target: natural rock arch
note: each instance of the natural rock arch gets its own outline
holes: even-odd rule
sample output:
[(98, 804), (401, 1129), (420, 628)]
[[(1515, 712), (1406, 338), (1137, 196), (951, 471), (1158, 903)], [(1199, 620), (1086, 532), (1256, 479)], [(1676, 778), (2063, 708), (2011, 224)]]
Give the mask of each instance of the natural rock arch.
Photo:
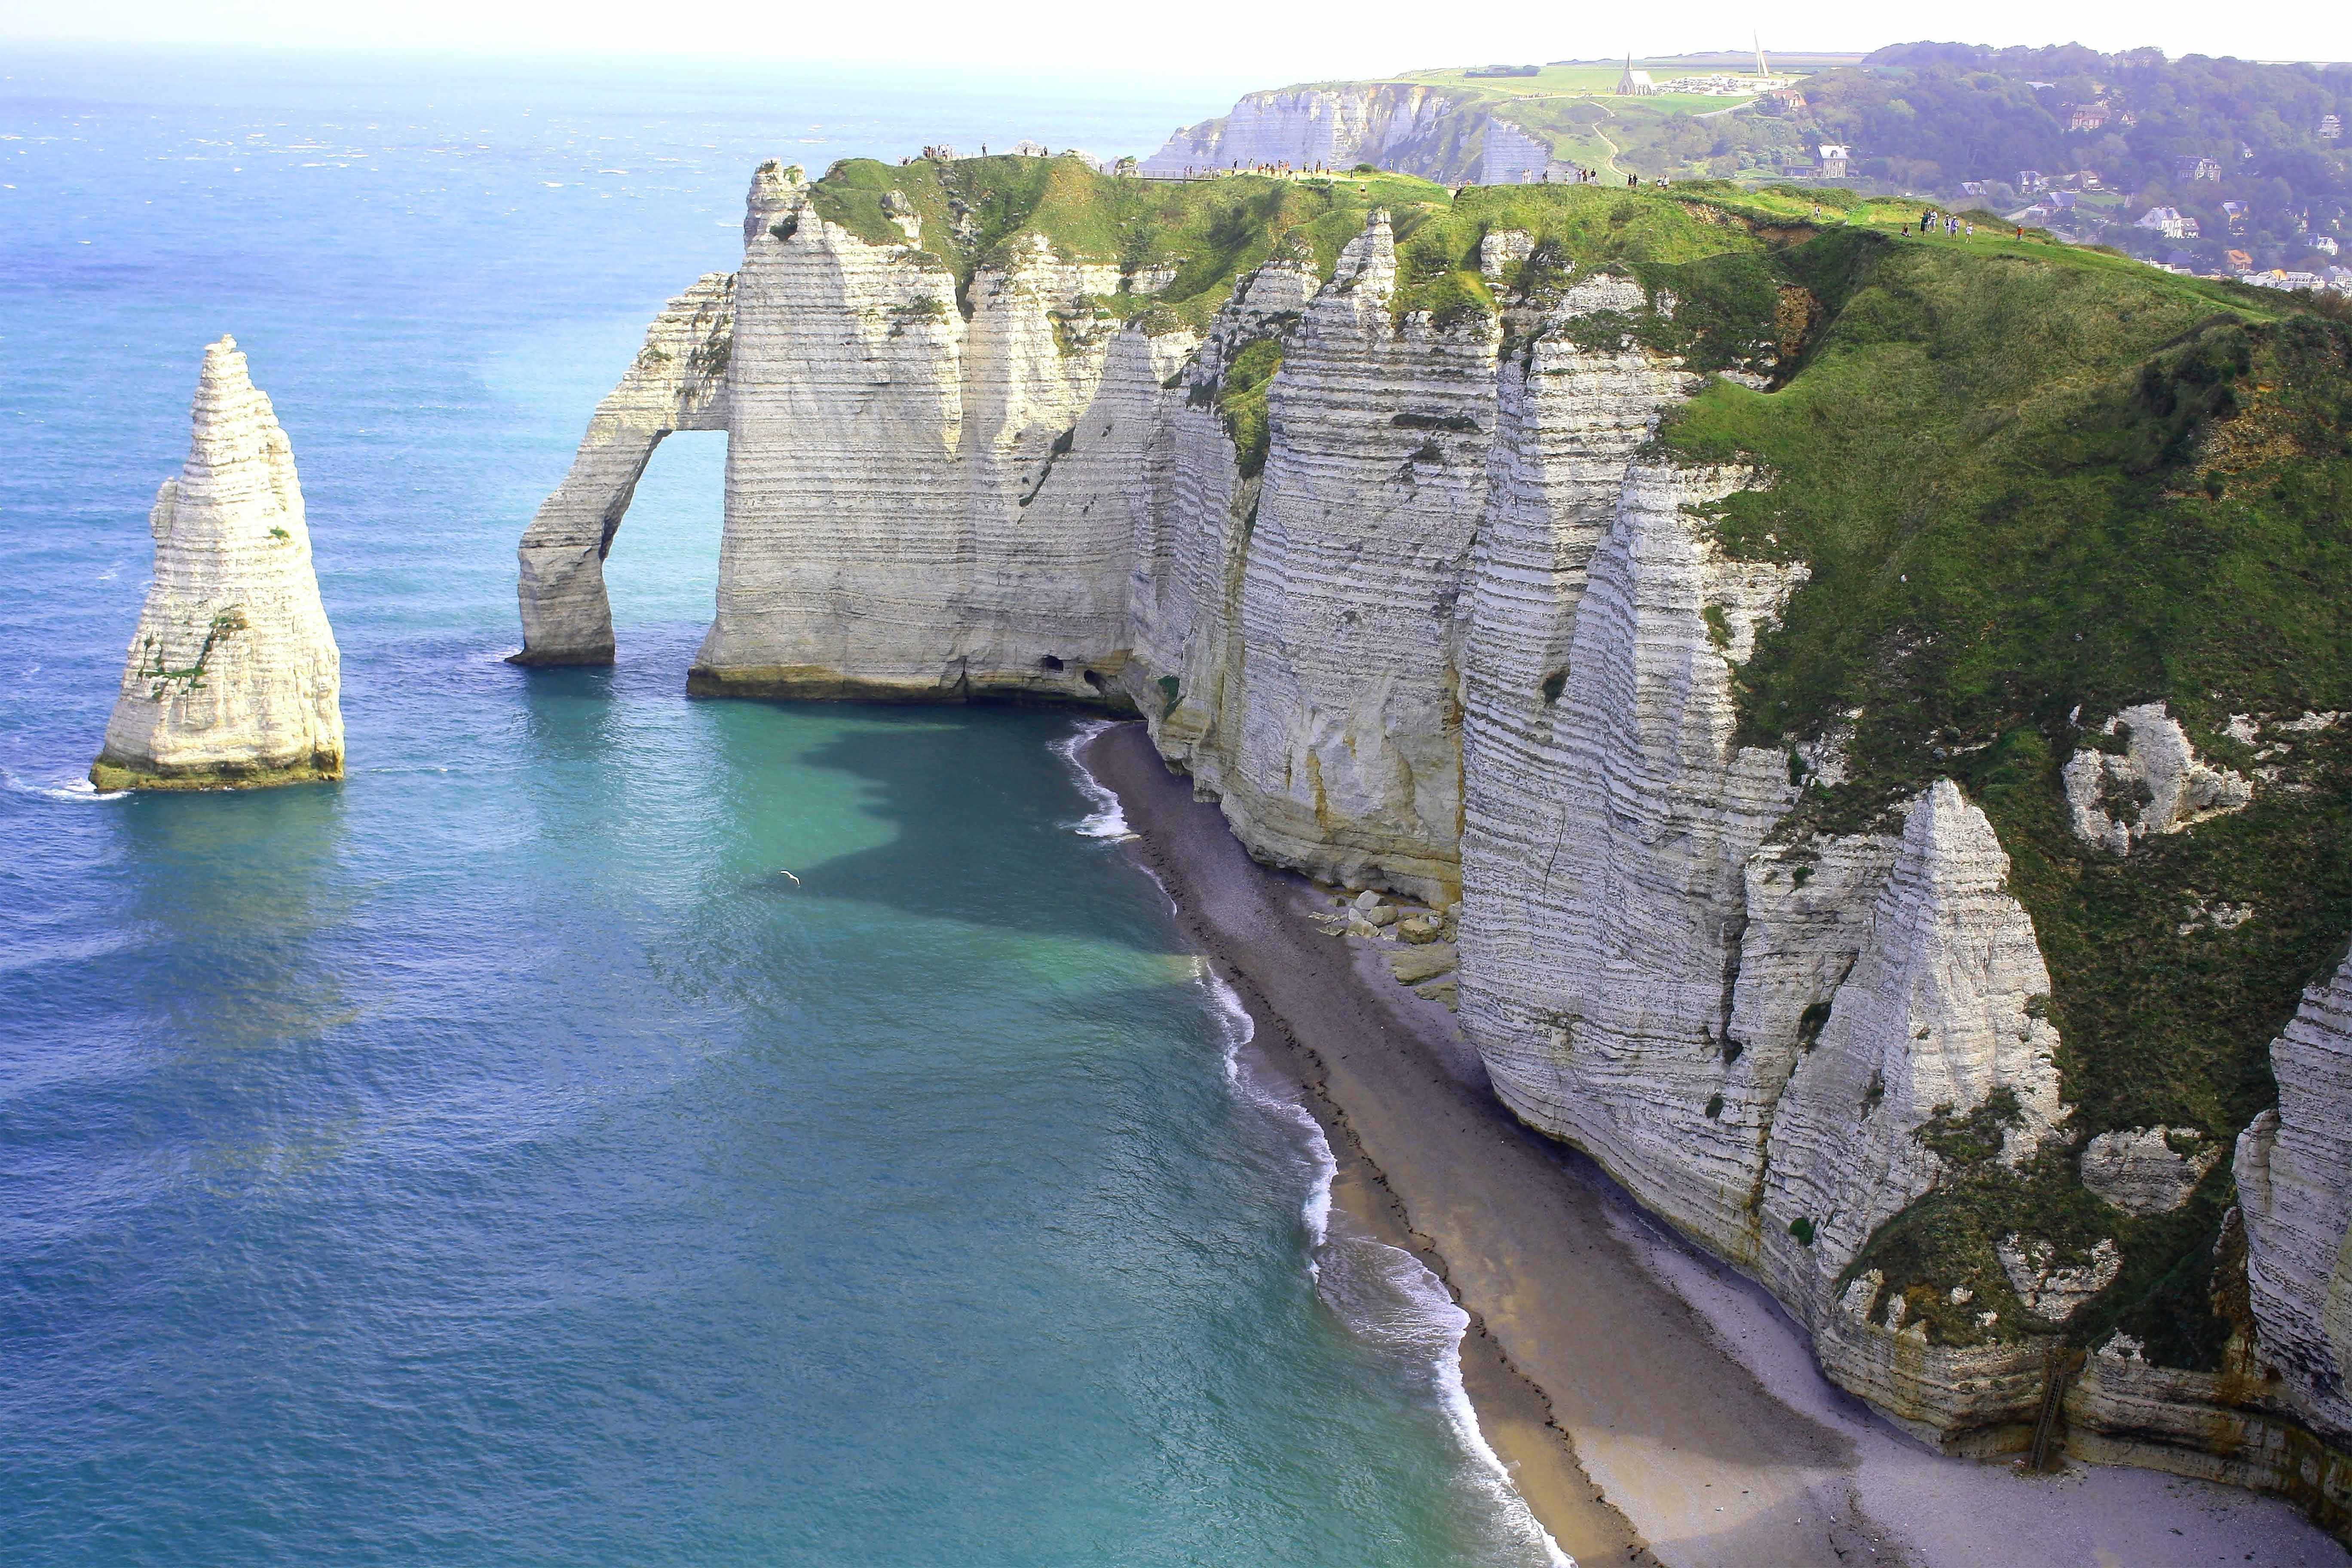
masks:
[(656, 447), (673, 431), (725, 431), (728, 422), (728, 371), (733, 343), (735, 275), (712, 272), (667, 304), (649, 327), (639, 353), (615, 388), (600, 402), (563, 482), (540, 507), (520, 544), (519, 599), (525, 642), (510, 661), (527, 665), (600, 665), (612, 663), (615, 650), (603, 564)]

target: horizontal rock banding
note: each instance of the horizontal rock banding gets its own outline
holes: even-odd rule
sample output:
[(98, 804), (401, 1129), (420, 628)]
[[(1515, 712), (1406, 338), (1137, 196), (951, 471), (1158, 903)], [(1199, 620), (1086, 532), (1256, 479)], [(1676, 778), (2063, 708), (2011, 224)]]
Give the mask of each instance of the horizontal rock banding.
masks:
[(252, 385), (244, 354), (225, 336), (206, 349), (194, 401), (191, 448), (179, 476), (163, 482), (149, 520), (155, 544), (154, 576), (129, 647), (118, 698), (90, 780), (100, 789), (244, 786), (339, 778), (343, 769), (343, 734), (339, 705), (340, 657), (319, 595), (301, 495), (289, 444), (266, 395)]

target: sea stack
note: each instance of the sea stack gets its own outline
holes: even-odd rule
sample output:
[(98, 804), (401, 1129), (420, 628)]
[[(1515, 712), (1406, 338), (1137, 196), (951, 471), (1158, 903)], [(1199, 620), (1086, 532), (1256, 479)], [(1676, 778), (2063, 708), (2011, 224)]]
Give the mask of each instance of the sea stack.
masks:
[(194, 405), (191, 449), (179, 476), (163, 481), (150, 516), (156, 552), (153, 578), (126, 657), (121, 689), (90, 781), (100, 790), (255, 786), (341, 777), (344, 741), (339, 706), (340, 656), (320, 603), (290, 444), (230, 337), (207, 346)]

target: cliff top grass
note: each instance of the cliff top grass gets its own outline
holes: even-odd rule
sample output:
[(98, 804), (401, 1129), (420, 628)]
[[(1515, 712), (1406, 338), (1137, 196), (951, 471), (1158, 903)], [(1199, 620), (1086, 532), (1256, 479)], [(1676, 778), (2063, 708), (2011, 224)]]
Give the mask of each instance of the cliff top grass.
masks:
[[(1124, 280), (1099, 303), (1123, 317), (1150, 312), (1153, 326), (1203, 328), (1240, 278), (1287, 243), (1302, 247), (1326, 279), (1374, 209), (1389, 210), (1400, 256), (1397, 314), (1427, 310), (1448, 324), (1500, 308), (1480, 270), (1479, 241), (1492, 229), (1527, 231), (1544, 251), (1538, 265), (1568, 273), (1621, 265), (1662, 288), (1677, 282), (1665, 269), (1734, 252), (1760, 253), (1792, 237), (1791, 225), (1898, 230), (1917, 220), (1916, 205), (1782, 185), (1752, 192), (1726, 182), (1633, 189), (1604, 183), (1465, 187), (1459, 195), (1416, 176), (1378, 172), (1287, 180), (1244, 174), (1183, 184), (1105, 176), (1078, 158), (1003, 156), (892, 164), (868, 160), (842, 160), (812, 187), (814, 211), (870, 243), (898, 245), (905, 239), (885, 204), (894, 192), (920, 221), (921, 246), (956, 276), (961, 293), (977, 269), (1008, 262), (1014, 246), (1037, 234), (1063, 258), (1116, 265)], [(1143, 274), (1169, 268), (1175, 278), (1154, 293), (1128, 286)], [(1677, 297), (1699, 301), (1708, 293), (1701, 279), (1683, 279)]]
[[(1416, 69), (1386, 79), (1338, 79), (1299, 84), (1277, 91), (1324, 89), (1367, 91), (1386, 88), (1420, 86), (1442, 89), (1456, 101), (1482, 101), (1511, 105), (1515, 111), (1548, 100), (1599, 100), (1610, 108), (1651, 114), (1702, 114), (1744, 105), (1753, 99), (1683, 93), (1619, 98), (1615, 92), (1623, 66), (1611, 63), (1541, 63), (1534, 76), (1472, 75), (1485, 67), (1454, 67)], [(1675, 70), (1671, 74), (1708, 74), (1704, 71)], [(1635, 61), (1635, 69), (1659, 70)]]
[[(811, 202), (819, 215), (876, 245), (905, 242), (883, 205), (888, 193), (898, 192), (921, 221), (922, 245), (967, 288), (975, 270), (1006, 262), (1013, 246), (1039, 234), (1064, 259), (1116, 265), (1124, 276), (1120, 289), (1099, 301), (1118, 315), (1154, 312), (1155, 324), (1201, 329), (1229, 297), (1237, 279), (1267, 260), (1286, 239), (1305, 248), (1325, 279), (1334, 270), (1339, 251), (1378, 206), (1409, 216), (1444, 209), (1452, 199), (1445, 187), (1409, 175), (1384, 174), (1296, 180), (1242, 175), (1191, 183), (1150, 182), (1102, 174), (1079, 159), (1003, 156), (892, 165), (865, 159), (839, 162), (813, 187)], [(1154, 293), (1127, 287), (1139, 275), (1171, 268), (1176, 276)]]
[[(1953, 776), (1994, 821), (2053, 978), (2050, 1008), (2076, 1142), (2101, 1130), (2167, 1124), (2227, 1142), (2275, 1097), (2266, 1047), (2352, 933), (2352, 738), (2335, 729), (2281, 731), (2279, 721), (2352, 704), (2352, 332), (2294, 300), (2159, 272), (2109, 254), (1993, 235), (1958, 240), (1864, 223), (1815, 232), (1769, 255), (1780, 288), (1801, 291), (1817, 321), (1769, 393), (1717, 380), (1666, 422), (1661, 455), (1754, 464), (1767, 483), (1712, 509), (1720, 542), (1733, 556), (1805, 562), (1811, 574), (1741, 671), (1743, 741), (1780, 745), (1850, 731), (1851, 780), (1811, 792), (1783, 837), (1889, 827), (1893, 809), (1935, 776)], [(2104, 1234), (2123, 1244), (2125, 1276), (2072, 1330), (2081, 1339), (2124, 1328), (2174, 1364), (2211, 1364), (2227, 1330), (2210, 1306), (2212, 1248), (2230, 1194), (2226, 1164), (2190, 1208), (2159, 1221), (2126, 1221), (2081, 1192), (2066, 1152), (2028, 1173), (1979, 1172), (1890, 1223), (1858, 1261), (1927, 1295), (1967, 1280), (1987, 1300), (2005, 1294), (1987, 1251), (1998, 1232), (2038, 1229), (2078, 1254)], [(2059, 771), (2123, 707), (2160, 700), (2210, 759), (2261, 780), (2252, 806), (2113, 856), (2072, 834)], [(2253, 919), (2226, 931), (2199, 912), (2215, 902), (2252, 904)], [(2221, 733), (2238, 712), (2264, 726), (2252, 746)], [(1937, 1337), (1974, 1337), (1957, 1310)]]

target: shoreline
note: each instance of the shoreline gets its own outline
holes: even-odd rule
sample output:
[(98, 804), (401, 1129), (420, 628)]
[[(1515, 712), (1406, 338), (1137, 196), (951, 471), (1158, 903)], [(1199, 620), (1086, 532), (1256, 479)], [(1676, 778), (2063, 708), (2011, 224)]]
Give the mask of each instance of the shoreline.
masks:
[(1250, 859), (1217, 810), (1167, 768), (1139, 722), (1109, 725), (1073, 744), (1072, 758), (1117, 800), (1132, 837), (1124, 847), (1168, 892), (1179, 928), (1251, 1015), (1257, 1061), (1297, 1089), (1339, 1162), (1333, 1201), (1379, 1237), (1420, 1258), (1471, 1318), (1461, 1346), (1462, 1377), (1480, 1426), (1538, 1521), (1576, 1561), (1700, 1568), (1861, 1563), (2065, 1568), (2109, 1561), (2143, 1564), (2242, 1563), (2340, 1565), (2352, 1557), (2284, 1500), (2149, 1470), (2077, 1465), (2046, 1477), (1934, 1453), (1821, 1377), (1803, 1332), (1755, 1285), (1664, 1231), (1586, 1157), (1522, 1124), (1501, 1105), (1448, 1009), (1394, 983), (1381, 955), (1393, 945), (1324, 935), (1307, 917), (1330, 908), (1324, 889)]

